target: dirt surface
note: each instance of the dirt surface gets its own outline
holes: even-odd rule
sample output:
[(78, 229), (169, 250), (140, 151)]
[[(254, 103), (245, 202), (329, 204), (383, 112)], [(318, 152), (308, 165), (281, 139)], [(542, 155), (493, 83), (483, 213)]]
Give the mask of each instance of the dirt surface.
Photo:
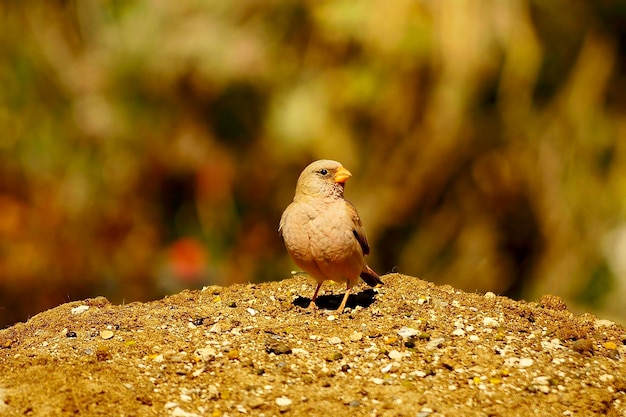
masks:
[(35, 316), (28, 321), (0, 331), (0, 415), (5, 416), (237, 416), (241, 415), (354, 416), (626, 416), (626, 329), (611, 322), (588, 315), (573, 316), (558, 297), (544, 296), (539, 303), (518, 302), (491, 294), (468, 294), (399, 274), (383, 276), (386, 286), (374, 289), (359, 286), (348, 303), (351, 308), (338, 317), (332, 309), (340, 303), (343, 287), (325, 283), (326, 294), (318, 299), (321, 309), (314, 311), (304, 309), (313, 291), (313, 280), (300, 276), (280, 282), (205, 288), (201, 291), (186, 291), (155, 302), (112, 305), (104, 297), (68, 303)]

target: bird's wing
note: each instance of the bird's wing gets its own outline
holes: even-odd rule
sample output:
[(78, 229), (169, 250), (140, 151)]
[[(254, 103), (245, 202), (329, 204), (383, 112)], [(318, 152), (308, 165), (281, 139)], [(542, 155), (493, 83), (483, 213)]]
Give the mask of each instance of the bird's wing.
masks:
[(347, 210), (352, 220), (353, 234), (357, 240), (362, 249), (364, 255), (368, 255), (370, 251), (369, 245), (363, 225), (355, 207), (350, 202), (346, 201)]
[(283, 232), (283, 228), (287, 220), (289, 210), (290, 210), (291, 205), (289, 206), (288, 206), (282, 214), (281, 217), (278, 229), (279, 236), (283, 237), (284, 239)]

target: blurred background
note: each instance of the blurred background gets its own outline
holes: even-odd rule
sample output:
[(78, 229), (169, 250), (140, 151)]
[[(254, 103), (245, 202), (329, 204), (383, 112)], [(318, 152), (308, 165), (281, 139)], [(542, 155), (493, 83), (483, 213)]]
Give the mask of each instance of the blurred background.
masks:
[(353, 174), (345, 194), (360, 210), (373, 249), (369, 264), (382, 274), (394, 270), (468, 291), (489, 291), (531, 301), (546, 293), (560, 295), (575, 312), (588, 311), (626, 324), (626, 1), (589, 2), (512, 0), (279, 1), (55, 0), (0, 2), (0, 328), (62, 303), (102, 295), (117, 303), (155, 299), (188, 288), (286, 279), (294, 268), (277, 233), (279, 217), (292, 198), (298, 173), (313, 159), (339, 159)]

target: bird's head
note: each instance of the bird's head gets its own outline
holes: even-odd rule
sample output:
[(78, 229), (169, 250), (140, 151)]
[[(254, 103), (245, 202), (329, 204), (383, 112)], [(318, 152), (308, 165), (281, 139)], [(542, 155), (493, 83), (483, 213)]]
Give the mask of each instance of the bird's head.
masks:
[(300, 197), (343, 197), (344, 186), (346, 181), (353, 175), (337, 161), (329, 160), (318, 160), (308, 165), (302, 172), (297, 182), (296, 193), (296, 200)]

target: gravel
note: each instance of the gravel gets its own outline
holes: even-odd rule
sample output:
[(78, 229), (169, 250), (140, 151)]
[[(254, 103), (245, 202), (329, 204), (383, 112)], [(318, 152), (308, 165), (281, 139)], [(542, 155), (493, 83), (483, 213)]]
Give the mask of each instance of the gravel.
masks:
[(158, 301), (117, 306), (100, 297), (62, 305), (0, 332), (0, 415), (5, 416), (66, 416), (125, 415), (204, 416), (271, 415), (430, 416), (626, 416), (626, 331), (621, 325), (586, 314), (573, 315), (558, 297), (545, 295), (540, 303), (517, 301), (491, 294), (469, 294), (399, 274), (385, 275), (385, 286), (376, 289), (356, 288), (345, 313), (338, 316), (331, 308), (339, 303), (345, 288), (328, 285), (318, 299), (320, 310), (299, 308), (306, 304), (315, 282), (301, 275), (279, 282), (206, 288), (201, 291), (185, 291)]

